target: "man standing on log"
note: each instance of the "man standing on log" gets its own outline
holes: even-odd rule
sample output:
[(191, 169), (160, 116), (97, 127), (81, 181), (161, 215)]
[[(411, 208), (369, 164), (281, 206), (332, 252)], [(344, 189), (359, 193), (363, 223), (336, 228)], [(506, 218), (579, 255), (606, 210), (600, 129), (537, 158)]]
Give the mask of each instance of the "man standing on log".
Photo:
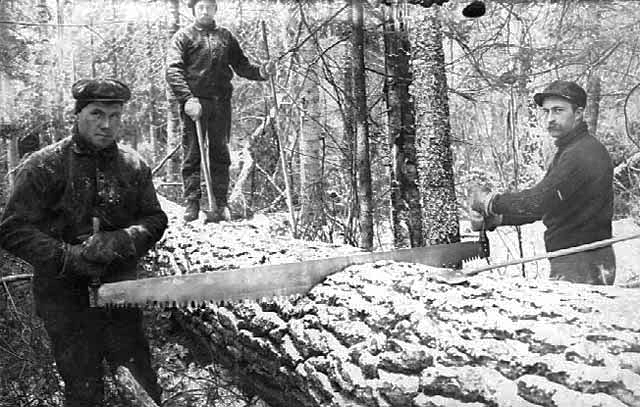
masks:
[(200, 155), (195, 122), (201, 119), (204, 133), (208, 136), (211, 178), (218, 212), (218, 219), (229, 220), (230, 214), (227, 204), (230, 158), (228, 143), (230, 138), (232, 84), (233, 71), (239, 75), (250, 80), (263, 81), (275, 72), (275, 64), (271, 62), (259, 66), (251, 64), (234, 36), (226, 29), (216, 25), (214, 18), (217, 11), (217, 4), (215, 0), (189, 0), (188, 6), (193, 9), (195, 20), (193, 24), (179, 30), (174, 36), (168, 49), (166, 79), (171, 90), (180, 104), (183, 129), (183, 158), (182, 171), (184, 194), (186, 205), (184, 219), (189, 222), (197, 219), (201, 195), (200, 180)]
[[(587, 96), (583, 88), (573, 82), (557, 80), (553, 82), (542, 92), (534, 95), (534, 100), (541, 109), (541, 120), (549, 134), (554, 139), (557, 150), (544, 178), (532, 188), (521, 191), (493, 194), (489, 191), (479, 189), (473, 192), (471, 207), (483, 216), (484, 227), (491, 230), (500, 225), (519, 225), (540, 220), (546, 225), (545, 244), (547, 252), (578, 246), (612, 237), (613, 195), (613, 167), (611, 157), (603, 145), (589, 133), (583, 117)], [(613, 248), (609, 246), (603, 248), (550, 259), (550, 278), (588, 284), (609, 285), (615, 281), (615, 258)], [(472, 222), (475, 229), (480, 228), (483, 220)]]
[(106, 359), (114, 371), (119, 366), (127, 367), (154, 400), (160, 404), (161, 392), (156, 375), (151, 366), (149, 345), (143, 331), (141, 311), (136, 309), (104, 309), (89, 307), (89, 285), (93, 281), (109, 282), (136, 278), (137, 261), (160, 239), (167, 226), (167, 216), (160, 207), (152, 181), (150, 169), (135, 151), (116, 144), (124, 104), (131, 96), (127, 86), (116, 80), (83, 80), (71, 86), (75, 104), (76, 122), (69, 137), (35, 152), (18, 168), (14, 186), (0, 223), (0, 245), (30, 263), (34, 267), (33, 290), (37, 314), (42, 318), (51, 341), (57, 368), (65, 384), (65, 406), (70, 407), (101, 406), (103, 400), (102, 359)]

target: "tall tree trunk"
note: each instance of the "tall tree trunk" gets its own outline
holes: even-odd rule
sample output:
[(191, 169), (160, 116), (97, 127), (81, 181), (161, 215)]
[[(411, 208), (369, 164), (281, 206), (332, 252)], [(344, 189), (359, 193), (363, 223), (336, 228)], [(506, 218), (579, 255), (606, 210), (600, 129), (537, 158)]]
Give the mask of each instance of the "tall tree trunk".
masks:
[(160, 118), (158, 111), (159, 89), (153, 80), (154, 76), (154, 66), (153, 59), (156, 46), (154, 39), (155, 37), (151, 25), (148, 21), (146, 24), (147, 37), (146, 46), (148, 82), (149, 91), (148, 116), (148, 142), (151, 148), (152, 158), (153, 164), (158, 163), (162, 157), (162, 153), (158, 141), (158, 133)]
[(366, 86), (364, 54), (364, 13), (362, 0), (350, 0), (353, 12), (352, 21), (353, 68), (354, 88), (354, 104), (356, 116), (356, 135), (357, 145), (356, 149), (357, 157), (360, 233), (359, 246), (366, 250), (373, 250), (373, 216), (372, 193), (369, 142), (369, 133), (367, 117)]
[[(167, 151), (171, 151), (181, 143), (182, 133), (180, 119), (180, 108), (178, 102), (167, 85), (166, 91), (168, 104), (167, 113)], [(180, 0), (167, 0), (167, 5), (170, 11), (171, 20), (169, 21), (167, 34), (169, 39), (179, 29), (180, 19), (179, 8)], [(176, 153), (169, 163), (169, 169), (166, 179), (170, 182), (174, 182), (179, 179), (181, 163), (180, 156)]]
[[(18, 146), (18, 132), (14, 131), (10, 131), (6, 141), (7, 172), (8, 176), (9, 192), (13, 187), (15, 175), (12, 171), (15, 169), (19, 161)], [(10, 107), (7, 95), (9, 91), (8, 78), (3, 72), (0, 72), (0, 126), (2, 126), (2, 130), (4, 130), (4, 125), (9, 123), (12, 118), (10, 114)], [(0, 136), (0, 143), (4, 144), (5, 140)]]
[(426, 244), (435, 244), (459, 241), (459, 224), (453, 172), (453, 159), (451, 150), (449, 112), (441, 23), (437, 12), (430, 8), (415, 25), (415, 38), (412, 42), (414, 49), (413, 71), (415, 75), (412, 92), (416, 106), (416, 123), (418, 167), (423, 213), (423, 232)]
[(589, 128), (590, 133), (595, 136), (597, 132), (601, 95), (601, 76), (596, 72), (592, 72), (588, 79), (587, 88), (587, 94), (588, 96), (585, 114), (585, 118)]
[[(354, 233), (356, 220), (358, 217), (359, 203), (357, 183), (356, 143), (355, 136), (355, 113), (353, 96), (353, 69), (352, 52), (350, 47), (345, 47), (345, 54), (343, 70), (344, 97), (343, 138), (345, 146), (344, 167), (348, 169), (349, 179), (349, 188), (347, 201), (345, 203), (347, 209), (344, 236), (344, 243), (353, 245), (357, 245), (357, 240)], [(348, 20), (352, 19), (352, 9), (348, 10), (349, 15)]]
[(409, 93), (409, 86), (412, 80), (412, 74), (410, 68), (410, 46), (405, 19), (405, 5), (396, 1), (391, 5), (389, 14), (385, 20), (384, 33), (386, 78), (385, 89), (388, 120), (388, 138), (391, 150), (391, 215), (394, 244), (396, 248), (424, 246), (422, 231), (422, 217), (418, 185), (417, 160), (415, 145), (415, 129), (414, 106)]
[(325, 224), (323, 198), (323, 158), (321, 129), (318, 124), (321, 118), (320, 93), (315, 67), (311, 66), (308, 72), (311, 77), (306, 80), (302, 93), (303, 97), (303, 111), (301, 115), (300, 150), (300, 194), (301, 204), (300, 225), (301, 239), (316, 240), (322, 233), (322, 229)]

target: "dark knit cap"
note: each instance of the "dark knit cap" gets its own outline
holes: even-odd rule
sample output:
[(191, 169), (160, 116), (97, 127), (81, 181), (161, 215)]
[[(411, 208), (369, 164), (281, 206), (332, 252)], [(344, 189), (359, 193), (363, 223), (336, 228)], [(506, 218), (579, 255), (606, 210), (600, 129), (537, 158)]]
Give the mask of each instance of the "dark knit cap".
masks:
[(586, 105), (587, 95), (583, 88), (574, 82), (560, 80), (556, 80), (546, 87), (543, 92), (537, 93), (534, 96), (534, 101), (541, 107), (544, 101), (548, 97), (554, 96), (563, 98), (576, 105), (584, 108)]
[(81, 79), (72, 85), (72, 94), (76, 101), (74, 113), (78, 113), (85, 107), (92, 102), (115, 103), (123, 104), (130, 99), (131, 93), (128, 87), (120, 81), (113, 79)]

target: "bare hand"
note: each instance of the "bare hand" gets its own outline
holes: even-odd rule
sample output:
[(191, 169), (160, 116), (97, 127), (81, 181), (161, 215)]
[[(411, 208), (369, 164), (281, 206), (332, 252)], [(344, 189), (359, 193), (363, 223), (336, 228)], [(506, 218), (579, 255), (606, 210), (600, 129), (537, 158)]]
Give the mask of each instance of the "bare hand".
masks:
[(470, 206), (472, 210), (478, 212), (486, 217), (493, 214), (490, 207), (494, 195), (488, 187), (478, 187), (471, 188), (471, 195)]
[(261, 65), (260, 69), (260, 73), (262, 77), (266, 79), (275, 75), (276, 71), (277, 65), (275, 60), (271, 60)]
[(193, 121), (197, 121), (201, 117), (202, 113), (202, 107), (199, 99), (195, 97), (190, 97), (186, 102), (184, 106), (184, 111)]

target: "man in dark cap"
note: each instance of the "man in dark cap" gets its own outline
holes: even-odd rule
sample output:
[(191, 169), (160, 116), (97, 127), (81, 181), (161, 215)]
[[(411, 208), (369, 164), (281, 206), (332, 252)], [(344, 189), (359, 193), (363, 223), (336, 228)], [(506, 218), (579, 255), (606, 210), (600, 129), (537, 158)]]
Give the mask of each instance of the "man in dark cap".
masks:
[(229, 220), (230, 214), (227, 205), (227, 195), (229, 184), (229, 171), (230, 161), (229, 144), (231, 123), (232, 69), (238, 75), (251, 80), (263, 81), (275, 71), (275, 64), (271, 62), (259, 66), (251, 64), (240, 47), (238, 42), (228, 30), (217, 25), (214, 19), (217, 9), (216, 0), (189, 0), (188, 6), (193, 9), (195, 19), (194, 23), (179, 30), (173, 37), (168, 50), (166, 78), (171, 90), (180, 104), (183, 129), (183, 155), (182, 174), (186, 209), (184, 217), (185, 221), (194, 221), (198, 216), (201, 195), (200, 180), (200, 155), (195, 122), (201, 119), (203, 130), (209, 142), (209, 157), (212, 185), (220, 219)]
[(34, 266), (33, 288), (36, 310), (43, 320), (51, 341), (57, 368), (65, 384), (65, 405), (69, 407), (101, 406), (103, 399), (102, 360), (106, 359), (113, 370), (121, 365), (128, 368), (155, 401), (160, 402), (161, 394), (155, 373), (151, 366), (149, 345), (144, 335), (141, 311), (131, 309), (103, 309), (89, 307), (89, 283), (96, 278), (106, 282), (136, 278), (137, 261), (159, 240), (167, 226), (167, 217), (160, 207), (152, 181), (150, 169), (135, 151), (116, 144), (124, 104), (130, 97), (130, 90), (118, 80), (80, 80), (73, 85), (76, 120), (69, 137), (33, 153), (17, 170), (15, 184), (0, 222), (0, 245)]
[[(540, 108), (541, 122), (555, 142), (557, 150), (544, 178), (536, 185), (523, 191), (494, 194), (483, 188), (473, 192), (471, 207), (484, 217), (471, 223), (477, 230), (482, 224), (490, 230), (500, 225), (518, 225), (533, 222), (541, 219), (546, 227), (544, 238), (547, 251), (554, 251), (606, 239), (612, 237), (613, 195), (613, 167), (611, 157), (603, 145), (590, 134), (583, 117), (587, 96), (584, 90), (574, 82), (558, 80), (553, 82), (542, 92), (534, 95), (534, 100)], [(613, 284), (615, 277), (615, 258), (612, 246), (550, 259), (550, 278), (590, 284)]]

